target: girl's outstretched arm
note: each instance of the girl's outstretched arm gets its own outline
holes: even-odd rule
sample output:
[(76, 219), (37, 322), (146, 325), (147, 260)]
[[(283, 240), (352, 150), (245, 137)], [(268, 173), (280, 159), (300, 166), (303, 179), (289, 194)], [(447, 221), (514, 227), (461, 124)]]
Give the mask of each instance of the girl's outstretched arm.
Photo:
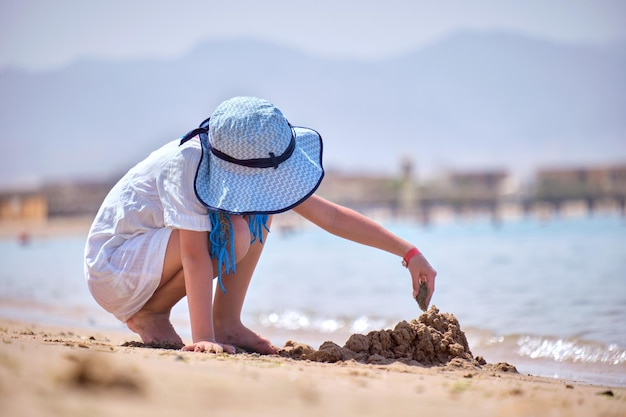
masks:
[[(358, 243), (377, 248), (402, 257), (415, 246), (409, 242), (395, 235), (376, 222), (357, 212), (324, 199), (318, 196), (314, 195), (293, 209), (298, 214), (325, 230), (335, 235)], [(436, 272), (421, 253), (410, 259), (407, 266), (412, 278), (413, 297), (417, 296), (419, 289), (419, 285), (422, 281), (427, 283), (429, 292), (425, 302), (429, 303), (435, 288), (435, 282)]]

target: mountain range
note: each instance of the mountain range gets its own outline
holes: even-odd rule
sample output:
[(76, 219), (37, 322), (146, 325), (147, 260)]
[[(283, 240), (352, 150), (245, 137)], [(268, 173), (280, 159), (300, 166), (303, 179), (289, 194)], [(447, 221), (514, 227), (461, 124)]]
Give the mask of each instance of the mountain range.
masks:
[(80, 178), (116, 177), (157, 147), (195, 128), (222, 101), (234, 95), (251, 95), (266, 98), (278, 106), (292, 124), (314, 128), (323, 135), (325, 167), (337, 170), (387, 174), (398, 172), (402, 160), (411, 159), (419, 175), (428, 175), (444, 170), (461, 170), (502, 168), (524, 175), (539, 167), (557, 165), (606, 164), (626, 161), (626, 44), (598, 45), (559, 44), (510, 33), (465, 31), (405, 54), (376, 62), (322, 58), (277, 45), (248, 39), (237, 39), (205, 42), (178, 59), (108, 61), (84, 58), (57, 70), (34, 72), (13, 68), (0, 69), (0, 182), (1, 186)]

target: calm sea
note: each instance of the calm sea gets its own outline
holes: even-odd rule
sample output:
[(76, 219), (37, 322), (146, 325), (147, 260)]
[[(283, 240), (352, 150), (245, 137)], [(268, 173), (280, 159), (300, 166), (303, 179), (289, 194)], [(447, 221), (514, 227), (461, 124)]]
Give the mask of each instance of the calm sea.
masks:
[[(488, 362), (505, 361), (516, 365), (519, 372), (599, 384), (626, 386), (626, 219), (617, 215), (596, 215), (582, 218), (525, 219), (505, 221), (496, 226), (487, 220), (472, 219), (424, 226), (386, 221), (385, 226), (418, 246), (438, 271), (437, 289), (432, 301), (441, 311), (455, 314), (467, 335), (473, 354), (484, 356)], [(409, 275), (395, 256), (342, 240), (313, 227), (308, 227), (287, 233), (272, 232), (247, 297), (244, 322), (279, 345), (290, 339), (318, 346), (326, 339), (342, 345), (350, 334), (392, 327), (399, 321), (417, 318), (421, 312), (412, 298)], [(16, 240), (0, 240), (0, 316), (50, 324), (119, 330), (125, 327), (99, 308), (90, 297), (82, 275), (83, 236), (36, 240), (22, 246)], [(173, 323), (186, 341), (190, 336), (185, 300), (173, 309)]]

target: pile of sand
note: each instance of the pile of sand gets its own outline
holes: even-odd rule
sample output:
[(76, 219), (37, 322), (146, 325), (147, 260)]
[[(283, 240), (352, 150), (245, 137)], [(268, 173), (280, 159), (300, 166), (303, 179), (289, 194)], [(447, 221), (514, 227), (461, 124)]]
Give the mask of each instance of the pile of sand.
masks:
[(467, 362), (473, 366), (485, 365), (483, 358), (473, 358), (466, 337), (454, 315), (440, 312), (434, 305), (429, 310), (421, 315), (417, 320), (403, 321), (397, 324), (393, 330), (370, 331), (367, 335), (357, 334), (351, 335), (343, 347), (329, 341), (322, 344), (318, 350), (304, 344), (288, 341), (280, 352), (281, 356), (298, 359), (332, 363), (352, 360), (363, 363), (388, 364), (396, 361), (412, 365), (433, 366), (446, 365), (452, 361), (456, 363)]
[[(516, 367), (505, 362), (489, 364), (480, 356), (474, 358), (471, 352), (464, 332), (455, 316), (449, 313), (440, 313), (437, 307), (433, 306), (417, 319), (399, 322), (393, 330), (388, 329), (369, 332), (367, 335), (359, 334), (352, 334), (342, 348), (332, 341), (325, 341), (317, 350), (309, 345), (289, 340), (279, 352), (280, 356), (298, 360), (332, 363), (343, 361), (353, 361), (361, 363), (386, 365), (396, 362), (417, 366), (445, 366), (449, 368), (479, 368), (499, 372), (517, 373)], [(179, 350), (179, 346), (157, 343), (146, 344), (132, 340), (121, 345), (125, 347), (157, 348)], [(237, 349), (237, 353), (247, 353), (243, 350)]]

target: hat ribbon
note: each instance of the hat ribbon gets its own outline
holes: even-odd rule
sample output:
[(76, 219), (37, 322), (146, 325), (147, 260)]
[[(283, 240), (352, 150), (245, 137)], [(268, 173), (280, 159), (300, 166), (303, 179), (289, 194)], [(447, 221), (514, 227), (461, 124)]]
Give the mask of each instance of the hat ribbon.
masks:
[[(270, 158), (264, 158), (242, 159), (237, 159), (218, 150), (211, 146), (208, 141), (211, 152), (217, 157), (227, 162), (251, 168), (269, 168), (273, 167), (274, 169), (278, 168), (279, 164), (287, 160), (293, 153), (295, 149), (295, 139), (293, 133), (288, 148), (280, 155), (276, 156), (274, 152), (269, 152)], [(201, 136), (204, 133), (200, 133)]]
[[(287, 160), (293, 153), (295, 149), (295, 136), (292, 125), (290, 125), (292, 132), (292, 134), (290, 142), (286, 150), (280, 155), (276, 156), (274, 152), (269, 152), (270, 158), (239, 159), (235, 158), (214, 148), (211, 144), (209, 140), (205, 140), (211, 152), (217, 157), (227, 162), (251, 168), (278, 168), (279, 164)], [(181, 145), (188, 140), (197, 135), (203, 136), (204, 135), (208, 136), (208, 118), (199, 127), (191, 131), (181, 138)]]

